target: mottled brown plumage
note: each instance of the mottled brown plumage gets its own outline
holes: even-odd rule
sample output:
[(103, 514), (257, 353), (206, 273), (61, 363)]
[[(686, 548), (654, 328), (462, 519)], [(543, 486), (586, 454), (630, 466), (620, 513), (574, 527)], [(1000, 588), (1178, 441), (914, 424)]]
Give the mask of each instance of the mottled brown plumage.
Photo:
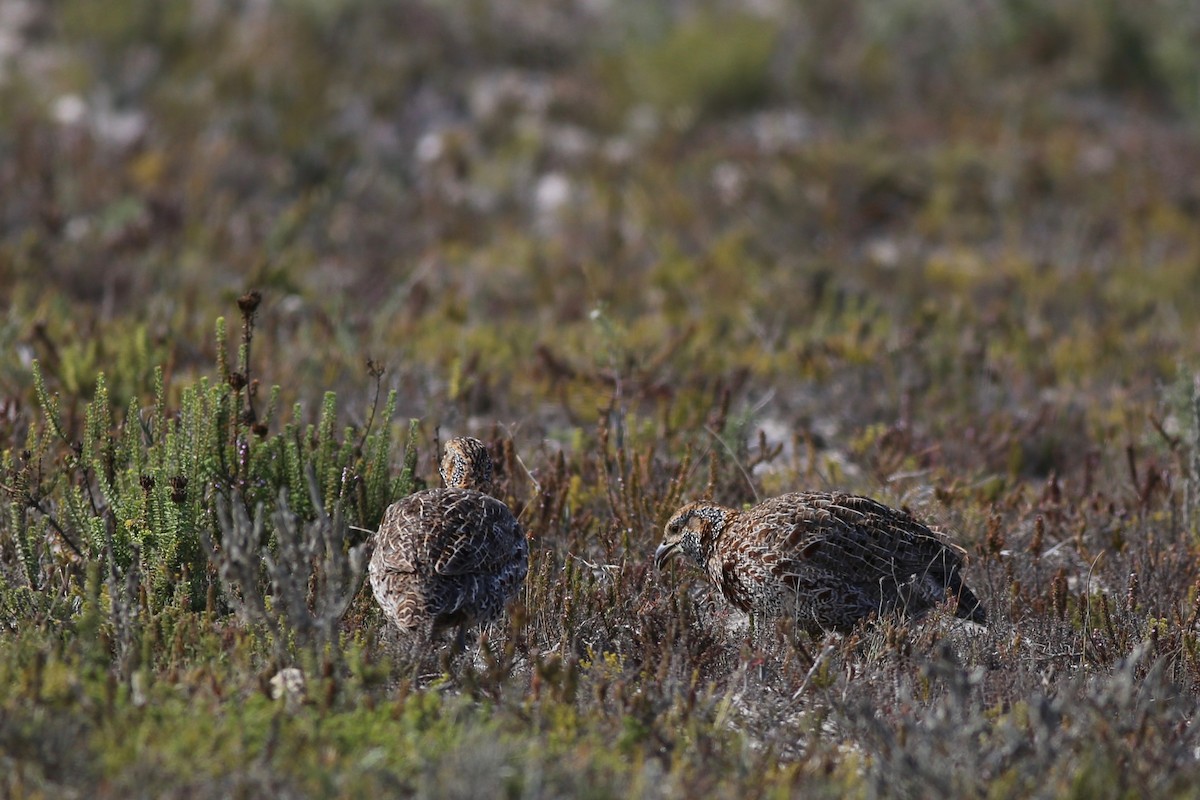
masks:
[(910, 515), (864, 497), (838, 493), (792, 493), (773, 498), (743, 512), (714, 504), (692, 503), (678, 510), (667, 524), (664, 539), (654, 555), (659, 568), (679, 554), (703, 568), (709, 579), (731, 604), (744, 611), (767, 615), (791, 615), (807, 632), (847, 631), (868, 615), (898, 613), (915, 618), (952, 597), (957, 599), (956, 616), (981, 623), (986, 622), (986, 611), (960, 577), (962, 553)]
[(403, 630), (431, 635), (435, 629), (459, 625), (460, 633), (470, 625), (486, 623), (498, 617), (522, 587), (527, 571), (528, 548), (523, 529), (505, 504), (485, 493), (491, 485), (492, 465), (485, 446), (478, 439), (463, 437), (447, 442), (440, 472), (446, 488), (419, 491), (391, 505), (385, 513), (369, 566), (369, 578), (375, 596), (387, 617)]

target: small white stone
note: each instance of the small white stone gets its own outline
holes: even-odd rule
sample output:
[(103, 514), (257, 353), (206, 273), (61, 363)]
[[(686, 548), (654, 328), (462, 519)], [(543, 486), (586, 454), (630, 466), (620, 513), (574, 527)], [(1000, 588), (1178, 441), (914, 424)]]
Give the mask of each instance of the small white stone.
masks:
[(566, 205), (570, 200), (572, 188), (569, 179), (560, 172), (550, 172), (539, 179), (535, 188), (534, 197), (535, 207), (540, 214), (554, 214)]
[(866, 253), (869, 259), (878, 266), (886, 268), (894, 268), (898, 265), (901, 255), (900, 248), (896, 241), (889, 237), (882, 237), (873, 240), (867, 244)]
[(745, 176), (743, 170), (736, 164), (729, 162), (721, 162), (713, 168), (711, 180), (718, 197), (725, 205), (732, 205), (741, 199), (745, 183)]
[(143, 112), (136, 110), (117, 111), (105, 108), (95, 115), (93, 129), (98, 140), (120, 148), (132, 146), (143, 136), (147, 128), (147, 117)]
[(428, 164), (438, 160), (442, 155), (445, 148), (443, 135), (439, 132), (430, 132), (421, 136), (415, 148), (415, 154), (418, 161)]
[(67, 240), (74, 242), (79, 241), (86, 237), (92, 230), (92, 224), (88, 218), (80, 216), (76, 216), (68, 220), (64, 230), (64, 234)]
[(294, 667), (289, 667), (281, 670), (270, 679), (271, 695), (273, 699), (285, 698), (289, 701), (294, 701), (302, 699), (305, 688), (305, 679), (302, 671)]
[(87, 112), (87, 106), (84, 100), (76, 94), (61, 95), (54, 101), (52, 112), (54, 118), (60, 125), (78, 125), (84, 118)]

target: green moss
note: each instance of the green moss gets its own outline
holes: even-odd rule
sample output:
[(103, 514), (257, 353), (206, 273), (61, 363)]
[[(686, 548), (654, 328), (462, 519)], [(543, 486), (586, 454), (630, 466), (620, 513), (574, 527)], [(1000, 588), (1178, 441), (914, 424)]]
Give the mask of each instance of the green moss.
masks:
[(662, 40), (635, 44), (619, 55), (619, 73), (623, 82), (621, 89), (628, 94), (630, 104), (647, 103), (669, 113), (682, 111), (700, 115), (725, 113), (752, 107), (762, 102), (769, 90), (768, 67), (777, 36), (776, 28), (766, 20), (746, 14), (722, 15), (702, 12), (672, 27)]
[[(1194, 146), (1196, 12), (1189, 4), (876, 2), (770, 4), (746, 13), (708, 4), (381, 4), (373, 0), (167, 7), (117, 0), (103, 17), (73, 0), (15, 26), (0, 84), (0, 168), (5, 186), (0, 245), (0, 627), (0, 795), (784, 797), (1126, 795), (1187, 795), (1196, 779), (1198, 440), (1193, 387), (1200, 328)], [(664, 521), (680, 503), (706, 495), (738, 507), (786, 490), (861, 491), (907, 507), (968, 550), (967, 581), (987, 602), (991, 625), (969, 631), (943, 613), (905, 627), (886, 620), (844, 638), (812, 639), (742, 620), (692, 570), (651, 566)], [(352, 567), (389, 503), (437, 480), (435, 442), (466, 432), (489, 440), (500, 488), (531, 536), (530, 574), (519, 603), (462, 656), (416, 647), (388, 626)], [(273, 700), (271, 679), (288, 666), (304, 673), (303, 693)], [(266, 569), (292, 545), (311, 547), (283, 574)]]

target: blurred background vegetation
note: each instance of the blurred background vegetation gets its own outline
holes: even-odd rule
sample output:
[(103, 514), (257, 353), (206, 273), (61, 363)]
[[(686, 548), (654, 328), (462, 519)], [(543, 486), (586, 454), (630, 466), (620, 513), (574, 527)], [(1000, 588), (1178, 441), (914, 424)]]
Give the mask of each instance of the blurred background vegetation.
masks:
[[(809, 795), (1102, 796), (1193, 791), (1200, 455), (1195, 383), (1200, 342), (1200, 9), (1185, 0), (631, 2), (295, 0), (0, 0), (0, 674), (0, 784), (7, 794), (337, 795), (376, 791), (452, 796), (716, 796)], [(753, 642), (693, 575), (654, 576), (647, 563), (672, 502), (706, 492), (734, 505), (786, 490), (837, 487), (904, 504), (949, 531), (975, 555), (969, 575), (996, 620), (985, 632), (883, 625), (832, 645)], [(464, 663), (434, 665), (396, 640), (355, 582), (354, 555), (390, 500), (435, 478), (436, 442), (463, 432), (487, 438), (500, 464), (501, 490), (529, 528), (534, 550), (524, 608)], [(281, 669), (304, 675), (308, 688), (279, 698)]]

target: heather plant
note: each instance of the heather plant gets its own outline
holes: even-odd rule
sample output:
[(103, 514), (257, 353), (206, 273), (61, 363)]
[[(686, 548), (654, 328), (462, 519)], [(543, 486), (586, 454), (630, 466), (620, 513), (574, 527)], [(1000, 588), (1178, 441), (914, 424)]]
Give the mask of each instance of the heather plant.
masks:
[[(1200, 307), (1194, 38), (1200, 22), (1194, 3), (922, 2), (671, 3), (207, 2), (0, 2), (0, 768), (0, 795), (16, 796), (924, 797), (1192, 796), (1198, 778), (1194, 717), (1200, 680), (1200, 423), (1196, 384)], [(843, 635), (807, 636), (784, 619), (753, 626), (693, 571), (651, 563), (667, 518), (685, 501), (705, 499), (739, 508), (787, 491), (850, 490), (908, 510), (965, 548), (964, 577), (989, 610), (986, 628), (934, 611), (922, 620), (875, 619)], [(361, 583), (361, 563), (387, 504), (436, 481), (438, 443), (466, 433), (486, 441), (496, 466), (496, 493), (522, 522), (531, 548), (524, 590), (502, 618), (474, 633), (461, 656), (417, 645), (390, 627)]]
[[(50, 392), (36, 360), (31, 377), (43, 420), (30, 423), (25, 449), (16, 457), (5, 451), (7, 532), (21, 568), (17, 585), (36, 592), (61, 591), (84, 584), (84, 568), (98, 567), (105, 578), (113, 632), (124, 664), (141, 619), (174, 604), (211, 613), (231, 603), (255, 623), (274, 622), (281, 614), (290, 625), (270, 628), (277, 648), (294, 638), (326, 645), (335, 641), (334, 628), (362, 582), (366, 524), (376, 524), (387, 502), (412, 490), (417, 427), (413, 423), (404, 470), (392, 476), (390, 421), (395, 409), (394, 391), (379, 409), (379, 368), (369, 367), (377, 388), (366, 426), (335, 433), (336, 398), (326, 392), (317, 423), (302, 429), (293, 421), (271, 436), (280, 388), (275, 386), (261, 415), (256, 407), (257, 381), (249, 377), (254, 314), (259, 295), (254, 291), (241, 299), (243, 325), (235, 371), (227, 363), (224, 319), (217, 322), (218, 381), (201, 378), (179, 391), (177, 408), (170, 408), (162, 369), (154, 370), (153, 403), (143, 410), (135, 397), (121, 415), (114, 414), (104, 373), (98, 374), (77, 435), (67, 423), (59, 398)], [(52, 477), (45, 474), (51, 460), (57, 465)], [(263, 514), (271, 514), (271, 526), (264, 527)]]

